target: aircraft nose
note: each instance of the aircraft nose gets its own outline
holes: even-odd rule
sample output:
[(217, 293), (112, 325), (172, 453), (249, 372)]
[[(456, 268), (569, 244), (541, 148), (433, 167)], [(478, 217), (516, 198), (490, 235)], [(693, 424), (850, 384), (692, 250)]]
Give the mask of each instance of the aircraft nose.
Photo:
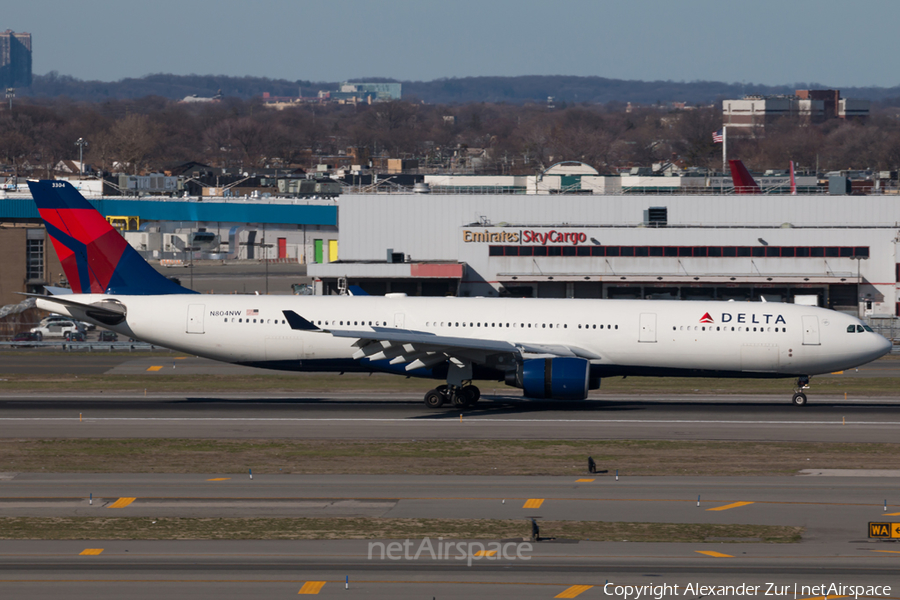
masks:
[(872, 342), (873, 360), (886, 354), (892, 350), (893, 345), (891, 341), (880, 335), (876, 334), (873, 338)]

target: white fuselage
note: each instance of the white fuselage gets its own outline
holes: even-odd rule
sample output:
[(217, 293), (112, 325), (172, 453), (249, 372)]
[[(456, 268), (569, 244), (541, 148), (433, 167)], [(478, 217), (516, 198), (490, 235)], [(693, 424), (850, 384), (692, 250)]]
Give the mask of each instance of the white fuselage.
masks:
[[(885, 354), (892, 346), (884, 337), (864, 330), (858, 318), (821, 308), (781, 303), (560, 299), (442, 298), (431, 297), (187, 295), (135, 296), (89, 294), (65, 296), (85, 304), (113, 298), (127, 308), (126, 320), (110, 329), (150, 343), (217, 360), (303, 370), (317, 370), (317, 365), (338, 361), (352, 362), (355, 339), (332, 336), (328, 331), (367, 330), (372, 327), (386, 327), (445, 336), (537, 345), (563, 345), (580, 349), (591, 356), (592, 367), (603, 368), (602, 374), (687, 374), (698, 371), (748, 377), (814, 375), (858, 366)], [(289, 309), (326, 331), (299, 331), (291, 328), (282, 312)], [(39, 307), (90, 321), (78, 308), (62, 309), (57, 303), (39, 299)]]

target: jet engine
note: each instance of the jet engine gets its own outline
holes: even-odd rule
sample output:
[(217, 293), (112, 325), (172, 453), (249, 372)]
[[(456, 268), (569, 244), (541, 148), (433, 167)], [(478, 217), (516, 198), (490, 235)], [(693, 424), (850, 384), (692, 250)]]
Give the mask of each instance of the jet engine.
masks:
[(506, 384), (523, 389), (525, 396), (533, 398), (568, 400), (581, 400), (587, 397), (589, 389), (599, 389), (599, 379), (594, 380), (590, 376), (590, 364), (588, 360), (580, 358), (562, 357), (558, 358), (534, 359), (523, 360), (515, 371), (506, 374)]

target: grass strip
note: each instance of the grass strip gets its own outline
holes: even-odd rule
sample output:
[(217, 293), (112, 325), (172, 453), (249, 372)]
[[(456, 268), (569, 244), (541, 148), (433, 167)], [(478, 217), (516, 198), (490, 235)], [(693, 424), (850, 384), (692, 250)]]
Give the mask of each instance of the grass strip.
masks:
[[(0, 393), (19, 392), (46, 392), (51, 391), (108, 393), (120, 395), (166, 392), (209, 395), (221, 392), (275, 392), (296, 393), (298, 397), (308, 397), (312, 394), (335, 392), (388, 393), (397, 392), (422, 393), (440, 383), (433, 380), (406, 378), (384, 374), (287, 374), (274, 372), (270, 375), (172, 375), (170, 370), (152, 374), (119, 375), (73, 374), (3, 374), (0, 378)], [(601, 389), (591, 392), (591, 398), (597, 399), (626, 394), (660, 395), (666, 397), (683, 394), (698, 395), (776, 395), (789, 399), (794, 383), (789, 379), (759, 379), (616, 377), (603, 379)], [(814, 378), (811, 394), (813, 401), (815, 395), (886, 396), (896, 397), (900, 388), (900, 377), (856, 377), (847, 375)], [(521, 391), (493, 381), (475, 381), (485, 396), (521, 396)]]
[[(62, 518), (0, 517), (0, 539), (37, 540), (303, 540), (439, 538), (452, 539), (504, 539), (530, 536), (530, 524), (524, 520), (375, 518), (336, 517), (328, 518), (166, 518), (158, 519), (121, 517), (103, 518), (82, 517)], [(794, 543), (800, 541), (805, 528), (793, 526), (645, 523), (580, 521), (541, 521), (541, 537), (599, 541), (661, 542), (703, 543), (718, 537), (770, 543)]]
[(736, 476), (791, 475), (802, 469), (900, 469), (900, 444), (874, 443), (623, 440), (592, 441), (548, 440), (344, 440), (337, 444), (331, 440), (235, 439), (203, 440), (187, 439), (6, 439), (0, 440), (0, 466), (10, 472), (103, 473), (187, 473), (246, 476), (248, 467), (258, 474), (360, 474), (479, 475), (586, 475), (588, 455), (594, 458), (599, 468), (610, 472), (594, 476), (601, 482), (618, 470), (621, 476), (643, 475)]

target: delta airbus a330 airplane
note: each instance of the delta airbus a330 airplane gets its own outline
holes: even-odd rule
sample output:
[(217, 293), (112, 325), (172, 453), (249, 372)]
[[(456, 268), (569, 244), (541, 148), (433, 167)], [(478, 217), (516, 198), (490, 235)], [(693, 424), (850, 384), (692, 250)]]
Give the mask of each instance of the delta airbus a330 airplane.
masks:
[(802, 407), (809, 376), (851, 368), (874, 360), (891, 350), (891, 343), (852, 316), (812, 306), (753, 302), (405, 297), (404, 293), (384, 296), (297, 296), (201, 295), (180, 286), (156, 272), (67, 181), (28, 182), (74, 293), (37, 298), (38, 307), (97, 324), (149, 343), (221, 361), (280, 370), (334, 372), (385, 372), (447, 381), (424, 394), (426, 406), (437, 408), (448, 402), (460, 408), (474, 404), (481, 394), (472, 379), (498, 380), (522, 389), (529, 398), (581, 400), (606, 377), (628, 375), (799, 379), (792, 403)]

